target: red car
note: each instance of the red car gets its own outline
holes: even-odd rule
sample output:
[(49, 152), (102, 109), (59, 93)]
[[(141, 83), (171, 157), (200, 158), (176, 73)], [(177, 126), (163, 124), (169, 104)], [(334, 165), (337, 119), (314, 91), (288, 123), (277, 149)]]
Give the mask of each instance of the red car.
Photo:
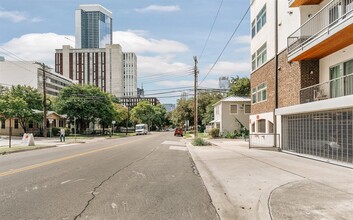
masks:
[(179, 136), (183, 137), (183, 129), (181, 128), (176, 128), (174, 134), (174, 136)]

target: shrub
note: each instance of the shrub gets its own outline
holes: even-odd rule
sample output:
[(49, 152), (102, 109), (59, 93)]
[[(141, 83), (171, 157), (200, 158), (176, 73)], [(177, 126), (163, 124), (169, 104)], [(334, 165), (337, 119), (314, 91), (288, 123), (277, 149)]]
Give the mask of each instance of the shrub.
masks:
[(192, 143), (194, 146), (207, 146), (211, 145), (210, 143), (199, 137), (197, 138), (195, 138)]
[(57, 136), (61, 134), (59, 134), (60, 128), (54, 127), (53, 127), (52, 130), (52, 136)]
[(219, 132), (220, 132), (219, 128), (214, 128), (210, 131), (210, 136), (211, 134), (212, 138), (216, 138), (219, 137)]
[(228, 131), (224, 133), (223, 136), (224, 138), (233, 139), (237, 137), (237, 133), (228, 132)]

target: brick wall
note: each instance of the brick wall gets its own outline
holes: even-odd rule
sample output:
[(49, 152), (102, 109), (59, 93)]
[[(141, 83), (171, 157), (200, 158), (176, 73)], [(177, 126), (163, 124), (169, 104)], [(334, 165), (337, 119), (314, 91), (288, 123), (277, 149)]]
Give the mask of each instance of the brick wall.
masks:
[(266, 112), (270, 112), (274, 110), (275, 104), (274, 99), (275, 101), (275, 73), (274, 68), (275, 70), (275, 64), (274, 59), (272, 59), (261, 67), (251, 74), (251, 80), (250, 78), (251, 85), (251, 89), (255, 87), (264, 82), (268, 83), (267, 84), (267, 100), (259, 103), (252, 104), (251, 109), (251, 113), (252, 115)]
[[(319, 60), (308, 60), (297, 62), (288, 62), (287, 52), (285, 49), (278, 57), (278, 108), (300, 104), (300, 89), (319, 83)], [(264, 82), (267, 82), (267, 101), (252, 104), (251, 109), (251, 115), (274, 111), (275, 105), (275, 62), (273, 58), (267, 63), (251, 74), (251, 89)]]

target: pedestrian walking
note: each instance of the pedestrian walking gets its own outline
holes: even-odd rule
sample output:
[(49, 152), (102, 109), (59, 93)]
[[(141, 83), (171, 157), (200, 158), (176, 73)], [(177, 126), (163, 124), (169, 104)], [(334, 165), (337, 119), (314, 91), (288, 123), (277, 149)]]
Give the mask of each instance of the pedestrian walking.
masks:
[(65, 142), (65, 130), (66, 129), (62, 128), (60, 130), (60, 142)]

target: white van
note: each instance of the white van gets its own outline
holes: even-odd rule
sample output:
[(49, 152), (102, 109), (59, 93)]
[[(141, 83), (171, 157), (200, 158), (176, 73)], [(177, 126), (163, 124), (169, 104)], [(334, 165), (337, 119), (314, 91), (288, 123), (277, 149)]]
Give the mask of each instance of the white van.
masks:
[(146, 135), (148, 132), (148, 125), (146, 124), (137, 124), (135, 129), (136, 135)]

